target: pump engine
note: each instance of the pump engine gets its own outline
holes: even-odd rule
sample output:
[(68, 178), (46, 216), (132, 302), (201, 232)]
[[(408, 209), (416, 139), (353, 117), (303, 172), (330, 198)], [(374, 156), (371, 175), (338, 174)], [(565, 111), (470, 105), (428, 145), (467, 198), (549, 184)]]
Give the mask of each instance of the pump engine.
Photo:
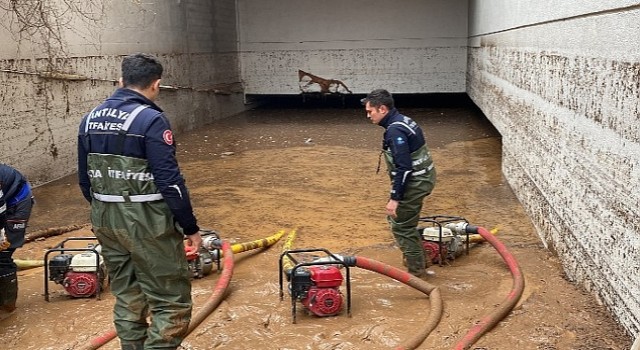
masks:
[[(450, 229), (446, 228), (430, 227), (422, 229), (421, 233), (423, 246), (425, 250), (425, 258), (433, 263), (438, 263), (440, 259), (445, 260), (447, 259), (452, 260), (463, 253), (462, 237), (453, 234)], [(441, 236), (440, 234), (439, 229), (443, 230)], [(441, 238), (443, 242), (439, 242)]]
[[(340, 259), (342, 258), (323, 249), (309, 249), (305, 250), (293, 250), (287, 251), (281, 256), (280, 271), (280, 284), (281, 290), (280, 295), (282, 300), (283, 274), (289, 282), (289, 290), (292, 300), (292, 312), (294, 324), (296, 317), (296, 305), (299, 301), (308, 313), (319, 317), (334, 316), (341, 312), (345, 303), (345, 299), (341, 290), (342, 284), (346, 280), (347, 297), (346, 302), (348, 315), (350, 315), (350, 281), (349, 266)], [(321, 251), (327, 253), (327, 257), (305, 262), (298, 263), (293, 256), (294, 253), (312, 252)], [(284, 265), (288, 263), (296, 264), (293, 268), (285, 269)], [(342, 275), (341, 267), (345, 267), (346, 278)]]
[[(45, 297), (48, 301), (48, 280), (63, 286), (65, 290), (70, 296), (78, 298), (87, 297), (98, 296), (106, 275), (106, 269), (101, 254), (100, 256), (101, 246), (98, 244), (90, 244), (85, 248), (63, 248), (64, 241), (61, 245), (48, 251), (45, 256), (45, 268), (48, 273), (48, 279), (45, 283)], [(47, 258), (48, 254), (57, 251), (61, 253), (54, 256), (50, 259)], [(70, 252), (77, 252), (77, 254), (70, 254)]]
[(416, 228), (422, 239), (422, 244), (425, 251), (425, 259), (428, 265), (435, 263), (441, 263), (448, 260), (453, 260), (469, 250), (467, 243), (468, 237), (463, 236), (444, 226), (457, 222), (467, 222), (465, 218), (453, 216), (432, 216), (419, 218), (421, 222), (427, 223), (431, 226), (419, 226)]
[(339, 288), (342, 285), (343, 277), (338, 267), (331, 265), (317, 265), (295, 270), (295, 274), (291, 279), (290, 286), (292, 292), (307, 310), (311, 313), (320, 317), (337, 315), (341, 311), (343, 303), (343, 296)]

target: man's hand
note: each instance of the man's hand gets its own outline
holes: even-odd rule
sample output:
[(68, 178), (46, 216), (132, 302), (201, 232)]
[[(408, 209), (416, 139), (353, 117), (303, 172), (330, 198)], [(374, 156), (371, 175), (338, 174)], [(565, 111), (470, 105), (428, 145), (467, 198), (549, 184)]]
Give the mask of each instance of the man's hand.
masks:
[(9, 242), (7, 237), (5, 234), (5, 230), (4, 228), (0, 228), (0, 251), (2, 251), (8, 249), (10, 246), (10, 242)]
[(201, 232), (199, 231), (194, 234), (186, 236), (187, 240), (187, 245), (188, 245), (196, 249), (189, 249), (187, 252), (187, 256), (191, 256), (197, 254), (200, 250), (202, 246), (202, 241)]
[(391, 199), (390, 199), (387, 204), (385, 210), (386, 208), (386, 213), (387, 215), (393, 217), (391, 218), (395, 218), (397, 217), (396, 210), (399, 204), (399, 202), (395, 200)]

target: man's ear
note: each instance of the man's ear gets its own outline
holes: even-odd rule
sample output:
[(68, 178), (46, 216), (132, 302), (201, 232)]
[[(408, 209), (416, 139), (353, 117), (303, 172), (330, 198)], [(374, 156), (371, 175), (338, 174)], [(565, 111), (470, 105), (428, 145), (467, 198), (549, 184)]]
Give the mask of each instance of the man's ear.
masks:
[(156, 79), (158, 80), (155, 80), (152, 84), (153, 89), (157, 91), (161, 90), (160, 89), (160, 83), (161, 79)]
[(388, 113), (389, 112), (389, 108), (385, 105), (381, 105), (380, 107), (380, 111), (384, 114)]
[(123, 88), (124, 86), (123, 79), (121, 76), (118, 80), (118, 86), (119, 88)]

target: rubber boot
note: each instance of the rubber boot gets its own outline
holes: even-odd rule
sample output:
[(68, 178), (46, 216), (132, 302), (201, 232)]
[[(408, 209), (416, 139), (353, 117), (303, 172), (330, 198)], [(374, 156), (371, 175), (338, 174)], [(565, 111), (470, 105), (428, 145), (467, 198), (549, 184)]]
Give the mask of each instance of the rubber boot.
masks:
[(419, 278), (426, 278), (428, 274), (425, 268), (425, 264), (424, 257), (419, 256), (415, 257), (412, 256), (408, 257), (405, 256), (406, 265), (409, 273)]
[(1, 310), (7, 313), (12, 313), (16, 309), (16, 305), (18, 288), (17, 273), (14, 272), (0, 276), (0, 310)]
[(134, 341), (127, 341), (121, 340), (121, 350), (144, 350), (144, 340)]

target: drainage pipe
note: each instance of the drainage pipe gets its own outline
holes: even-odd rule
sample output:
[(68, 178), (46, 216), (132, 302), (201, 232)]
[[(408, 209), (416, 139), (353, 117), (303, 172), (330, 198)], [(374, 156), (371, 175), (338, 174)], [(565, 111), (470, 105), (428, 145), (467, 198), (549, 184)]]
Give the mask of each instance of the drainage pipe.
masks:
[(36, 240), (40, 238), (48, 238), (48, 237), (60, 235), (85, 228), (89, 228), (87, 224), (81, 225), (71, 225), (62, 227), (58, 227), (43, 229), (35, 231), (28, 233), (25, 237), (25, 244)]
[[(294, 229), (288, 234), (287, 238), (284, 243), (282, 249), (283, 252), (291, 250), (293, 245), (293, 242), (296, 237), (296, 229)], [(283, 258), (282, 267), (283, 265), (283, 271), (289, 271), (293, 269), (295, 265), (291, 259), (286, 254)]]
[[(485, 239), (479, 234), (470, 234), (469, 237), (469, 243), (481, 243), (485, 241)], [(495, 228), (489, 231), (492, 235), (497, 235), (499, 229)]]
[[(222, 243), (222, 250), (225, 255), (223, 263), (223, 270), (221, 275), (217, 282), (211, 297), (206, 301), (204, 306), (193, 316), (188, 328), (187, 335), (194, 329), (219, 305), (223, 298), (230, 283), (234, 265), (233, 258), (233, 253), (230, 244), (226, 241)], [(113, 329), (112, 329), (93, 339), (79, 349), (84, 350), (94, 350), (98, 349), (116, 337), (118, 333)]]
[(44, 266), (44, 260), (31, 260), (15, 259), (13, 260), (19, 270), (25, 270), (33, 268), (40, 267)]
[(431, 305), (429, 317), (420, 330), (410, 339), (395, 348), (397, 350), (403, 350), (416, 349), (428, 336), (437, 326), (440, 321), (443, 310), (443, 304), (440, 290), (435, 286), (425, 281), (406, 272), (394, 267), (375, 260), (359, 256), (353, 257), (344, 257), (344, 262), (348, 264), (351, 259), (355, 258), (355, 266), (385, 275), (416, 289), (429, 296)]
[[(235, 254), (244, 252), (255, 249), (269, 247), (275, 243), (283, 236), (285, 232), (284, 230), (281, 230), (271, 236), (265, 238), (243, 243), (238, 243), (231, 245), (231, 251)], [(217, 259), (217, 250), (214, 250), (212, 255), (214, 259)], [(221, 258), (224, 256), (224, 252), (220, 251)]]
[(500, 241), (485, 228), (473, 226), (466, 223), (458, 223), (454, 224), (447, 224), (447, 227), (460, 233), (476, 233), (480, 235), (496, 249), (507, 265), (513, 277), (513, 282), (511, 290), (504, 301), (490, 314), (485, 316), (469, 330), (465, 336), (455, 345), (455, 350), (467, 350), (481, 337), (492, 328), (501, 320), (506, 317), (515, 306), (521, 297), (524, 290), (524, 277), (515, 258)]
[(188, 328), (187, 335), (191, 333), (200, 323), (216, 309), (223, 299), (230, 283), (234, 266), (233, 253), (231, 246), (228, 242), (224, 241), (222, 244), (222, 250), (225, 255), (222, 272), (212, 294), (200, 309), (192, 318)]
[(79, 349), (83, 350), (93, 350), (98, 349), (113, 339), (117, 336), (115, 329), (110, 329), (110, 330), (95, 338), (91, 340), (86, 344)]

